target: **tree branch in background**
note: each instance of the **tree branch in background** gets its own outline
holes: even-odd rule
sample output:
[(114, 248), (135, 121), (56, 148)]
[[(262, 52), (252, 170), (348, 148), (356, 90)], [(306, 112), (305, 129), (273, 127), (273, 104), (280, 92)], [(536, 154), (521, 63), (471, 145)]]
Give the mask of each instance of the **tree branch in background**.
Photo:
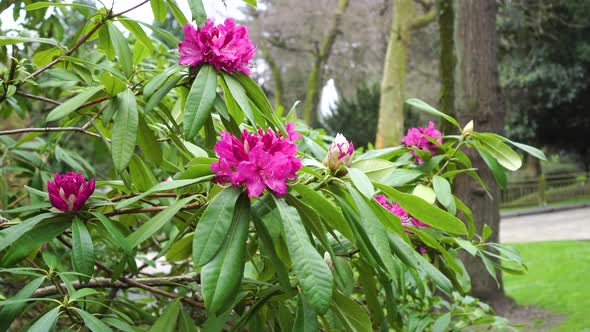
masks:
[(85, 134), (93, 137), (102, 138), (98, 133), (91, 132), (79, 127), (45, 127), (43, 128), (26, 128), (16, 129), (10, 130), (0, 131), (0, 136), (9, 135), (13, 135), (25, 133), (38, 132), (48, 133), (49, 132), (77, 132)]
[[(133, 280), (134, 282), (149, 286), (168, 286), (176, 284), (188, 283), (193, 281), (198, 282), (200, 281), (200, 275), (184, 275), (168, 277), (141, 278), (129, 279), (127, 280)], [(130, 284), (117, 280), (114, 281), (110, 278), (95, 278), (85, 282), (75, 281), (71, 283), (74, 289), (87, 288), (117, 288), (124, 289), (137, 287)], [(56, 286), (49, 286), (36, 290), (32, 297), (44, 297), (58, 294), (59, 292)], [(62, 283), (59, 286), (64, 290), (66, 285)]]
[(15, 94), (19, 96), (41, 101), (55, 105), (60, 105), (63, 103), (62, 102), (52, 99), (27, 93), (25, 92), (17, 91)]
[[(110, 216), (127, 214), (146, 213), (160, 212), (168, 208), (170, 206), (153, 206), (155, 207), (140, 208), (122, 209), (118, 209), (104, 213), (105, 216)], [(193, 209), (201, 207), (204, 204), (200, 203), (191, 203), (193, 204), (188, 204), (183, 207), (182, 210)]]

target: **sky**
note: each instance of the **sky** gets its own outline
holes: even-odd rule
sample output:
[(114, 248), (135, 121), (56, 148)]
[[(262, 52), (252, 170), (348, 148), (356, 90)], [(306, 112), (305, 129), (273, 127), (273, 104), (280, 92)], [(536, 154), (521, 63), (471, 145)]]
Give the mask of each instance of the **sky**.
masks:
[[(206, 11), (209, 17), (213, 18), (216, 23), (221, 23), (225, 18), (230, 17), (239, 18), (243, 16), (240, 8), (246, 6), (242, 1), (236, 0), (225, 0), (226, 7), (222, 0), (202, 0)], [(334, 105), (338, 98), (338, 96), (333, 79), (329, 79), (323, 88), (320, 103), (320, 114), (325, 115), (330, 114), (330, 108)], [(127, 13), (126, 16), (130, 17), (136, 20), (151, 24), (154, 18), (151, 8), (149, 4), (145, 4)], [(144, 0), (105, 0), (101, 2), (109, 7), (112, 5), (115, 13), (131, 8), (140, 3)], [(4, 30), (13, 29), (17, 29), (22, 19), (13, 20), (11, 7), (0, 14), (0, 21)], [(181, 10), (190, 22), (193, 20), (187, 0), (177, 0), (176, 2)], [(96, 1), (97, 7), (103, 7), (100, 1)], [(262, 65), (260, 69), (265, 69)], [(26, 15), (23, 11), (22, 16)], [(63, 1), (67, 3), (72, 1)]]

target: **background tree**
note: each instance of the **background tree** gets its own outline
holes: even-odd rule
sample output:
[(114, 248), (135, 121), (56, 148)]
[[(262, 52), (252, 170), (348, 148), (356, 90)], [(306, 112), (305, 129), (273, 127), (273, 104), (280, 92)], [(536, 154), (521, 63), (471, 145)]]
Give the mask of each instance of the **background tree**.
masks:
[[(454, 5), (456, 14), (455, 45), (457, 60), (455, 76), (455, 109), (459, 122), (463, 125), (473, 120), (479, 130), (494, 132), (502, 132), (504, 124), (504, 115), (502, 97), (500, 93), (498, 77), (496, 20), (497, 6), (496, 0), (483, 0), (479, 1), (455, 1)], [(499, 232), (499, 190), (493, 175), (482, 158), (473, 151), (466, 152), (473, 159), (473, 167), (477, 168), (479, 176), (488, 186), (489, 195), (487, 195), (485, 189), (472, 178), (464, 174), (457, 177), (455, 184), (458, 196), (472, 207), (476, 231), (481, 232), (486, 224), (493, 230), (492, 241), (497, 241)], [(466, 267), (472, 279), (472, 293), (479, 298), (491, 299), (503, 293), (501, 275), (497, 275), (500, 289), (494, 277), (488, 274), (484, 265), (480, 260), (466, 255)]]

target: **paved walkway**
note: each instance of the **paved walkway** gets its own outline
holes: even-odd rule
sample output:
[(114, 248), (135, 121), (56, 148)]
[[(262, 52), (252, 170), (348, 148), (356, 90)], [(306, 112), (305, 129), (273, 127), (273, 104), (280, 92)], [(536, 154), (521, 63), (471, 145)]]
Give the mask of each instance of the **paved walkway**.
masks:
[(500, 229), (500, 242), (529, 242), (559, 240), (590, 240), (590, 207), (580, 208), (581, 209), (566, 210), (557, 212), (502, 218)]

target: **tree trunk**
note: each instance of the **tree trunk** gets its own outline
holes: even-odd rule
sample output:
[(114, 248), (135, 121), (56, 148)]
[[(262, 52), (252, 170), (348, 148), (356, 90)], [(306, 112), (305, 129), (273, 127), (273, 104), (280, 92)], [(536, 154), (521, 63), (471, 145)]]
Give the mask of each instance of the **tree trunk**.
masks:
[(349, 0), (339, 0), (337, 9), (330, 28), (324, 37), (321, 44), (314, 57), (313, 66), (308, 79), (306, 96), (303, 108), (303, 118), (306, 123), (313, 127), (317, 126), (318, 120), (317, 112), (321, 91), (323, 84), (323, 75), (324, 67), (329, 57), (336, 38), (339, 33), (339, 28), (345, 11), (349, 4)]
[[(457, 58), (457, 64), (455, 74), (455, 109), (459, 122), (464, 124), (473, 119), (475, 124), (475, 131), (501, 133), (504, 123), (504, 116), (499, 85), (497, 66), (497, 48), (496, 21), (497, 5), (495, 0), (483, 0), (471, 1), (455, 0), (454, 5), (456, 15), (455, 28), (455, 47)], [(469, 176), (458, 176), (455, 184), (458, 195), (472, 210), (477, 233), (481, 234), (484, 223), (488, 225), (495, 231), (488, 241), (498, 243), (499, 223), (499, 189), (490, 170), (476, 152), (471, 149), (468, 153), (473, 161), (473, 166), (479, 169), (478, 173), (489, 186), (490, 192), (494, 199), (490, 199), (480, 185)], [(472, 295), (487, 300), (503, 296), (502, 275), (498, 274), (500, 288), (486, 270), (482, 262), (468, 255), (465, 262), (472, 281)]]
[(379, 108), (379, 116), (377, 133), (375, 143), (377, 149), (399, 144), (403, 134), (404, 122), (404, 116), (403, 112), (404, 104), (406, 68), (412, 30), (421, 28), (433, 21), (436, 16), (436, 10), (431, 10), (420, 16), (415, 18), (416, 12), (412, 0), (393, 0), (393, 20), (385, 59), (383, 76), (381, 86), (381, 94)]
[[(456, 63), (456, 59), (454, 47), (454, 17), (453, 0), (438, 0), (439, 15), (438, 17), (440, 45), (439, 62), (440, 87), (439, 104), (439, 110), (444, 113), (449, 115), (455, 117), (454, 107), (455, 89), (454, 78)], [(441, 118), (439, 125), (440, 130), (446, 134), (451, 134), (455, 127), (447, 121)]]
[(270, 50), (266, 44), (264, 39), (259, 44), (259, 48), (261, 49), (264, 60), (267, 64), (271, 71), (271, 75), (274, 82), (274, 105), (275, 111), (282, 107), (284, 107), (284, 99), (283, 80), (282, 76), (281, 67), (277, 64), (272, 55)]

